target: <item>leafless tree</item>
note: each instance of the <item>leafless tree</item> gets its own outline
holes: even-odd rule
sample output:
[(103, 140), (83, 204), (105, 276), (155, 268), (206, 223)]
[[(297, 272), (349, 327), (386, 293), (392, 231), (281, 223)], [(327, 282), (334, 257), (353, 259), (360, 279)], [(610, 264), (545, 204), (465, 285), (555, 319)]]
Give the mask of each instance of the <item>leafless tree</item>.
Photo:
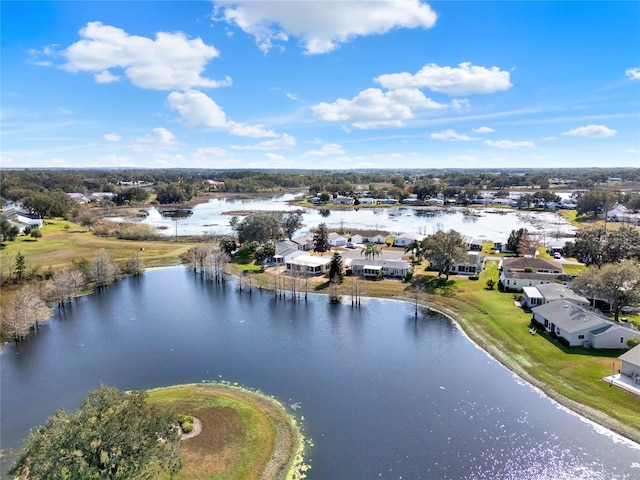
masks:
[(340, 303), (340, 278), (337, 274), (330, 279), (329, 290), (330, 303)]
[(413, 303), (414, 307), (414, 314), (416, 318), (418, 317), (419, 307), (423, 299), (423, 295), (425, 290), (423, 280), (421, 276), (418, 276), (416, 280), (413, 283), (410, 290), (407, 293), (407, 298)]
[(3, 322), (2, 329), (5, 336), (17, 342), (27, 336), (31, 329), (37, 329), (39, 322), (48, 318), (50, 313), (46, 305), (34, 287), (30, 285), (25, 285), (13, 294), (6, 307), (3, 311)]
[(57, 272), (48, 284), (48, 296), (51, 300), (56, 301), (58, 305), (63, 306), (68, 303), (71, 303), (72, 299), (77, 297), (85, 284), (85, 278), (82, 272), (74, 266), (68, 266)]
[(134, 251), (127, 261), (127, 274), (137, 276), (144, 273), (144, 262), (142, 256), (139, 251)]
[(109, 254), (105, 249), (100, 249), (95, 252), (93, 257), (89, 262), (87, 275), (91, 282), (93, 282), (96, 287), (101, 288), (114, 282), (120, 273), (118, 266), (114, 263), (113, 263)]
[(527, 232), (525, 232), (518, 245), (518, 253), (524, 256), (529, 256), (535, 258), (537, 252), (537, 248), (541, 241), (543, 235)]
[(356, 275), (351, 278), (350, 287), (351, 304), (355, 306), (361, 306), (362, 301), (362, 297), (366, 294), (366, 290), (365, 283), (360, 275)]

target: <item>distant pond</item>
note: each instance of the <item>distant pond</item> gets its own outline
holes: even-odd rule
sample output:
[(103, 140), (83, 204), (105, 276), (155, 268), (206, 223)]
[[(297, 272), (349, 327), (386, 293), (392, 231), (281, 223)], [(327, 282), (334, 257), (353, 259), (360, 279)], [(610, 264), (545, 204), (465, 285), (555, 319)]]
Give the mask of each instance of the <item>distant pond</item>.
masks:
[(129, 391), (206, 380), (224, 380), (259, 389), (289, 405), (299, 404), (298, 415), (314, 445), (310, 451), (310, 479), (324, 480), (383, 479), (640, 479), (640, 447), (567, 411), (508, 371), (471, 342), (449, 319), (425, 309), (415, 320), (412, 306), (398, 301), (369, 299), (361, 309), (347, 304), (330, 305), (325, 296), (312, 295), (307, 302), (275, 299), (267, 291), (240, 292), (232, 280), (221, 286), (203, 281), (181, 267), (147, 271), (141, 278), (126, 279), (100, 293), (81, 298), (70, 309), (58, 310), (50, 321), (24, 343), (5, 345), (1, 358), (1, 433), (4, 473), (14, 451), (31, 428), (44, 422), (57, 408), (76, 409), (87, 392), (103, 383)]
[[(440, 228), (453, 229), (463, 234), (474, 238), (499, 239), (508, 237), (511, 231), (523, 227), (546, 235), (549, 241), (573, 235), (576, 228), (555, 212), (529, 212), (500, 208), (422, 207), (398, 206), (376, 208), (358, 207), (336, 210), (302, 209), (305, 227), (297, 234), (304, 234), (324, 221), (330, 228), (377, 230), (387, 231), (394, 234), (411, 232), (429, 235)], [(272, 197), (260, 198), (217, 198), (195, 206), (191, 215), (176, 216), (173, 210), (163, 212), (154, 207), (149, 209), (147, 217), (141, 218), (112, 217), (116, 221), (135, 221), (156, 227), (159, 233), (169, 236), (196, 235), (224, 235), (232, 233), (229, 223), (231, 216), (228, 212), (271, 211), (292, 211), (301, 209), (288, 203), (297, 195), (287, 194)], [(241, 219), (243, 214), (237, 213)]]

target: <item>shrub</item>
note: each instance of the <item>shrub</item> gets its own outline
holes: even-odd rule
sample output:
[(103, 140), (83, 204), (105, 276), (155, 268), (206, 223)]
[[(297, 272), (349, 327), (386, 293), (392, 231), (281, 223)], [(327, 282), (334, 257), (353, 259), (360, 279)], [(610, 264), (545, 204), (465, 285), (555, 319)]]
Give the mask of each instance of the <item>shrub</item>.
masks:
[(192, 416), (188, 415), (184, 415), (180, 414), (179, 416), (178, 414), (178, 420), (183, 433), (189, 433), (193, 431), (194, 425), (194, 419)]
[(470, 280), (474, 280), (475, 281), (479, 280), (479, 276), (475, 275), (473, 275), (469, 277)]

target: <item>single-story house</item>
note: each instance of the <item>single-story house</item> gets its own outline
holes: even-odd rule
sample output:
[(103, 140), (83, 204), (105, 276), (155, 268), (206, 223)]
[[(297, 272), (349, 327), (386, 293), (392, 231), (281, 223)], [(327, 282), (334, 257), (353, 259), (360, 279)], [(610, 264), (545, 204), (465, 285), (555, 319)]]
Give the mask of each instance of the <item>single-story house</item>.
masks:
[(415, 241), (421, 242), (425, 237), (424, 235), (413, 233), (403, 233), (395, 237), (393, 246), (405, 247)]
[(515, 291), (520, 292), (526, 287), (531, 287), (556, 282), (562, 274), (535, 273), (531, 272), (501, 272), (499, 279), (499, 288), (509, 291)]
[(284, 265), (286, 261), (294, 258), (300, 255), (304, 255), (302, 251), (298, 249), (298, 244), (290, 240), (282, 240), (277, 242), (276, 243), (276, 253), (271, 260), (271, 262), (277, 265)]
[(523, 303), (529, 308), (549, 303), (556, 300), (565, 299), (587, 306), (590, 304), (589, 300), (575, 292), (565, 285), (553, 282), (541, 284), (534, 286), (526, 286), (522, 288), (523, 294)]
[(430, 199), (425, 199), (424, 201), (427, 205), (434, 206), (440, 206), (444, 205), (444, 200), (441, 198), (428, 198)]
[(626, 342), (631, 338), (640, 336), (640, 331), (629, 326), (623, 326), (603, 316), (600, 312), (588, 309), (571, 301), (562, 299), (532, 308), (534, 322), (543, 326), (546, 331), (562, 339), (570, 346), (580, 346), (605, 349), (627, 348)]
[(303, 254), (290, 259), (285, 262), (287, 272), (299, 273), (309, 275), (321, 275), (329, 272), (332, 256), (314, 256), (306, 254)]
[(493, 249), (501, 253), (513, 253), (513, 251), (509, 248), (508, 244), (508, 240), (505, 236), (505, 238), (501, 238), (493, 241)]
[(524, 272), (527, 271), (537, 273), (562, 274), (563, 270), (562, 264), (558, 262), (538, 258), (522, 257), (512, 257), (510, 258), (502, 258), (499, 265), (499, 269), (505, 272), (516, 271)]
[(623, 205), (618, 204), (611, 210), (606, 212), (606, 218), (608, 221), (629, 223), (635, 225), (640, 225), (640, 213), (635, 213)]
[(337, 247), (341, 247), (346, 246), (347, 242), (347, 238), (340, 235), (334, 232), (330, 232), (328, 235), (328, 243), (332, 246)]
[(398, 202), (398, 200), (397, 199), (389, 198), (383, 198), (385, 199), (380, 199), (379, 202), (381, 204), (397, 204)]
[(30, 213), (20, 205), (16, 204), (12, 204), (7, 206), (3, 207), (2, 213), (6, 216), (9, 222), (13, 225), (18, 228), (19, 233), (23, 233), (26, 228), (28, 228), (32, 230), (41, 228), (43, 225), (43, 220), (38, 216)]
[(338, 195), (333, 201), (334, 204), (338, 204), (351, 205), (354, 203), (354, 199), (352, 197), (342, 196)]
[(627, 376), (632, 378), (636, 384), (640, 385), (640, 345), (636, 345), (635, 347), (629, 350), (618, 357), (620, 359), (621, 363), (620, 373)]
[(376, 203), (376, 199), (369, 197), (360, 197), (358, 200), (361, 205), (375, 205)]
[(410, 271), (411, 266), (408, 262), (401, 260), (381, 260), (361, 259), (355, 258), (351, 260), (350, 265), (353, 275), (362, 276), (366, 278), (379, 278), (380, 274), (386, 277), (399, 278), (405, 278), (406, 274)]
[(305, 235), (294, 238), (291, 240), (297, 245), (299, 250), (306, 251), (313, 250), (314, 246), (313, 233), (310, 233)]
[(68, 193), (69, 196), (75, 203), (80, 204), (85, 204), (90, 202), (90, 199), (83, 194), (74, 192), (75, 193)]
[(483, 266), (485, 257), (481, 255), (477, 252), (469, 252), (467, 255), (467, 260), (463, 262), (452, 265), (450, 270), (450, 274), (467, 275), (475, 275), (482, 271)]
[(478, 238), (474, 238), (467, 236), (463, 236), (463, 239), (467, 247), (467, 250), (472, 251), (481, 251), (483, 247), (483, 240)]
[(368, 236), (357, 234), (351, 236), (352, 243), (357, 244), (375, 243), (376, 244), (384, 244), (386, 239), (384, 235), (378, 234)]
[(94, 202), (99, 202), (102, 200), (112, 200), (115, 194), (112, 192), (94, 192), (89, 195), (89, 199)]

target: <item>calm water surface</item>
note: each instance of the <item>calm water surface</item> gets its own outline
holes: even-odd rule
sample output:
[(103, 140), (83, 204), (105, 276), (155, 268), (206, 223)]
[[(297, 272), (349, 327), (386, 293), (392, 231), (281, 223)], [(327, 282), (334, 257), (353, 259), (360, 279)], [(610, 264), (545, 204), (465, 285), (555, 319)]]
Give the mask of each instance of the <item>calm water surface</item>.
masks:
[[(453, 229), (467, 236), (497, 240), (508, 237), (511, 231), (522, 227), (547, 235), (549, 240), (565, 236), (572, 236), (576, 231), (565, 219), (553, 212), (536, 212), (532, 213), (506, 209), (469, 209), (449, 207), (419, 208), (403, 206), (380, 208), (355, 208), (325, 211), (324, 215), (317, 209), (303, 209), (303, 221), (306, 226), (296, 234), (304, 234), (324, 221), (329, 228), (362, 229), (372, 229), (390, 232), (394, 234), (411, 232), (429, 235), (440, 229)], [(132, 219), (158, 228), (159, 233), (169, 236), (182, 235), (224, 235), (232, 233), (229, 223), (231, 216), (228, 212), (261, 211), (293, 211), (301, 208), (288, 204), (297, 196), (290, 194), (266, 198), (222, 198), (214, 199), (194, 207), (189, 217), (177, 219), (162, 215), (160, 211), (154, 208), (149, 209), (149, 215), (142, 219)], [(123, 221), (122, 217), (111, 220)]]
[(239, 292), (230, 281), (224, 287), (202, 281), (180, 267), (147, 271), (142, 278), (125, 280), (101, 293), (82, 298), (69, 310), (57, 313), (39, 332), (17, 347), (7, 344), (1, 358), (1, 438), (4, 451), (17, 448), (31, 427), (43, 423), (57, 408), (76, 409), (87, 392), (103, 383), (128, 390), (221, 379), (259, 389), (289, 405), (300, 402), (297, 416), (303, 416), (308, 436), (312, 439), (310, 480), (363, 479), (640, 479), (640, 448), (566, 411), (514, 376), (470, 342), (447, 318), (424, 311), (416, 322), (410, 305), (393, 301), (370, 300), (359, 310), (347, 305), (330, 305), (326, 297), (313, 296), (307, 303), (273, 299), (267, 292)]

